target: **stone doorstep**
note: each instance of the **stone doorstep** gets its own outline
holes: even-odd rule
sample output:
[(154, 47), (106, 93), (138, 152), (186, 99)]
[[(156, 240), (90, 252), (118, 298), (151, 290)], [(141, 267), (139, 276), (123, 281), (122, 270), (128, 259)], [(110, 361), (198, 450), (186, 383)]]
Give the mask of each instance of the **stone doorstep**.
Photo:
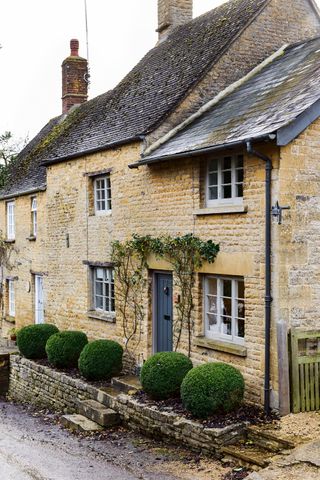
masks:
[(84, 416), (77, 414), (73, 414), (69, 415), (65, 415), (61, 417), (61, 423), (67, 428), (74, 431), (86, 432), (90, 432), (99, 431), (103, 430), (103, 427), (99, 425), (95, 422), (89, 419)]
[(120, 423), (120, 417), (118, 413), (112, 409), (108, 408), (104, 405), (94, 400), (85, 400), (78, 402), (78, 409), (79, 413), (103, 427), (110, 427), (116, 425)]
[(142, 388), (140, 381), (138, 377), (133, 375), (128, 375), (119, 377), (112, 378), (111, 382), (113, 386), (117, 387), (124, 393), (135, 393)]
[(296, 447), (295, 443), (287, 439), (281, 437), (275, 434), (260, 427), (254, 426), (249, 426), (247, 429), (247, 438), (253, 441), (255, 445), (260, 446), (265, 449), (276, 453), (281, 452), (284, 450), (290, 450)]

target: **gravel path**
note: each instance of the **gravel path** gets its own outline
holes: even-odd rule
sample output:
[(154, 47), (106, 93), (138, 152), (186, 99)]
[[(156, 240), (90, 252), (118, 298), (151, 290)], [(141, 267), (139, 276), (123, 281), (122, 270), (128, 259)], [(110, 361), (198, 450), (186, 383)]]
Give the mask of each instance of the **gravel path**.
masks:
[(119, 429), (91, 437), (77, 436), (61, 428), (56, 422), (55, 417), (44, 412), (36, 412), (19, 405), (4, 402), (0, 400), (0, 480), (87, 480), (91, 478), (99, 480), (129, 480), (134, 479), (157, 480), (175, 480), (179, 479), (190, 480), (221, 480), (228, 470), (213, 460), (202, 459), (186, 450), (176, 447), (171, 447), (124, 430)]

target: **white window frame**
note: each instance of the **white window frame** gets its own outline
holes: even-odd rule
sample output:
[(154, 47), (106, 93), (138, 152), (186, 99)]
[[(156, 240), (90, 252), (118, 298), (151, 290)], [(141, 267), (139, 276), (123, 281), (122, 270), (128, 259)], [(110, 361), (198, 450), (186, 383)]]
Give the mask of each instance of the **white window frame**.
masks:
[[(212, 207), (220, 205), (239, 205), (243, 204), (243, 196), (237, 196), (237, 186), (241, 184), (243, 189), (244, 181), (237, 181), (237, 172), (242, 170), (243, 171), (245, 167), (237, 167), (236, 163), (238, 158), (241, 157), (244, 162), (244, 158), (242, 154), (236, 154), (234, 155), (226, 155), (219, 157), (214, 157), (208, 160), (207, 165), (205, 186), (206, 190), (205, 198), (207, 207)], [(226, 171), (222, 169), (223, 160), (226, 158), (231, 158), (231, 184), (223, 184), (223, 172)], [(218, 164), (217, 177), (217, 184), (210, 185), (209, 181), (210, 177), (210, 172), (213, 173), (215, 172), (210, 170), (210, 162), (216, 160)], [(222, 198), (223, 185), (231, 185), (231, 198)], [(209, 190), (210, 186), (216, 186), (218, 191), (218, 199), (210, 199)]]
[(7, 279), (8, 289), (8, 313), (10, 317), (15, 317), (15, 289), (14, 280), (10, 279), (8, 281)]
[(7, 215), (7, 239), (10, 240), (15, 240), (15, 201), (10, 201), (6, 203)]
[[(236, 334), (237, 318), (243, 319), (245, 328), (246, 328), (246, 320), (245, 315), (241, 317), (235, 314), (238, 310), (238, 300), (242, 300), (245, 308), (245, 298), (238, 298), (238, 286), (239, 282), (245, 283), (243, 277), (232, 277), (216, 275), (206, 275), (204, 278), (204, 323), (205, 336), (209, 339), (213, 339), (244, 345), (245, 343), (245, 337), (241, 337)], [(223, 333), (222, 329), (223, 323), (222, 319), (223, 315), (222, 311), (223, 307), (223, 280), (227, 280), (231, 281), (232, 288), (231, 297), (231, 308), (232, 312), (231, 317), (231, 334)], [(209, 307), (209, 296), (213, 295), (209, 293), (209, 279), (215, 279), (217, 283), (216, 308), (215, 314)], [(216, 329), (209, 329), (209, 315), (216, 314), (217, 320), (217, 324)]]
[[(114, 278), (114, 269), (111, 267), (101, 267), (97, 266), (92, 268), (92, 274), (93, 296), (93, 309), (98, 312), (106, 314), (115, 315), (115, 301)], [(102, 293), (98, 293), (98, 284), (102, 284)], [(102, 307), (98, 306), (98, 298), (102, 299)]]
[(35, 237), (37, 236), (37, 228), (38, 224), (37, 223), (37, 197), (31, 197), (31, 235)]
[[(110, 175), (108, 172), (108, 174), (94, 178), (94, 207), (96, 215), (101, 215), (112, 212), (111, 182)], [(102, 182), (104, 182), (104, 186), (100, 186)], [(103, 205), (104, 202), (104, 207)]]

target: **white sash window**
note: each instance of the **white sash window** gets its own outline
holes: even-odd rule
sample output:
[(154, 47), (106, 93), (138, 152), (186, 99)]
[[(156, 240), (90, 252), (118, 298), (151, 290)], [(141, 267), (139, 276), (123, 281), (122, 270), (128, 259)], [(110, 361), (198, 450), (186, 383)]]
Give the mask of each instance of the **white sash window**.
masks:
[(245, 330), (245, 311), (244, 288), (244, 282), (243, 278), (236, 277), (206, 276), (204, 292), (205, 296), (204, 302), (205, 314), (205, 334), (207, 338), (218, 339), (233, 342), (240, 344), (244, 344)]
[(7, 239), (10, 240), (14, 240), (15, 238), (15, 202), (13, 201), (9, 201), (11, 202), (7, 202)]

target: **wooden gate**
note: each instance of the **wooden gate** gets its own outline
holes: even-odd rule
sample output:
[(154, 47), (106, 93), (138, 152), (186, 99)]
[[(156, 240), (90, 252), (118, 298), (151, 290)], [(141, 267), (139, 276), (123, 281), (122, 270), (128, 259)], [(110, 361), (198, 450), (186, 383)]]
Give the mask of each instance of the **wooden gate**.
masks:
[(320, 331), (308, 331), (300, 329), (296, 329), (292, 328), (290, 335), (291, 365), (291, 393), (292, 411), (295, 413), (316, 410), (320, 409), (320, 382), (319, 378), (320, 372)]

